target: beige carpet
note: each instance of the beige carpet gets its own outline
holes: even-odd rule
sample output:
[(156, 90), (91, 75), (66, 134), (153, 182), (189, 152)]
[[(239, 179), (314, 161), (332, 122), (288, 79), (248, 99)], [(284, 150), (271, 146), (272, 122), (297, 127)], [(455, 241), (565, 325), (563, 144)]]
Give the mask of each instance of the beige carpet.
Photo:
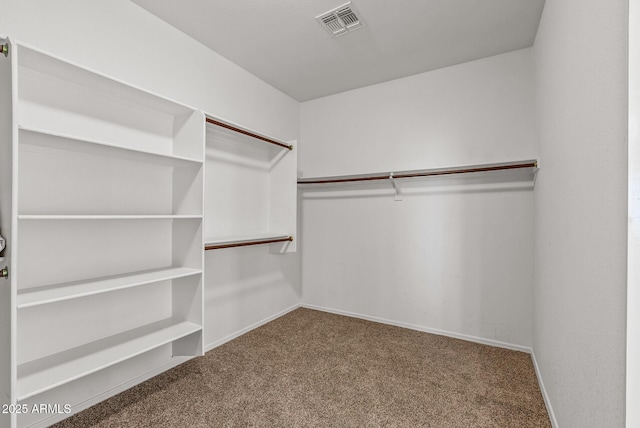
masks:
[(551, 427), (529, 355), (522, 353), (306, 309), (298, 309), (241, 337), (74, 416), (60, 423), (57, 427), (355, 427)]

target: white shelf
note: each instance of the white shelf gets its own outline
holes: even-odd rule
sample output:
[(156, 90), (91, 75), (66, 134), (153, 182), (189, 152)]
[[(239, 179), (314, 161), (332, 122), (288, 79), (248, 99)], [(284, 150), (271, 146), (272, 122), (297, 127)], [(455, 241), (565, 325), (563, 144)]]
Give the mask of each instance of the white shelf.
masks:
[(201, 327), (193, 323), (171, 319), (167, 319), (132, 330), (27, 363), (18, 366), (17, 399), (21, 401), (111, 366), (192, 334), (201, 331)]
[[(67, 214), (88, 215), (172, 215), (202, 214), (202, 196), (204, 163), (191, 158), (147, 152), (132, 148), (122, 148), (99, 142), (92, 142), (42, 132), (38, 129), (20, 130), (18, 146), (20, 194), (18, 212), (24, 215), (63, 215)], [(124, 144), (127, 140), (117, 140)]]
[(202, 219), (203, 215), (18, 215), (18, 220), (169, 220)]
[(96, 91), (118, 100), (126, 101), (128, 103), (174, 116), (187, 114), (195, 109), (171, 100), (163, 96), (155, 94), (130, 84), (108, 76), (83, 66), (42, 51), (26, 44), (20, 44), (19, 51), (19, 68), (32, 70), (45, 76), (65, 81), (86, 89)]
[(114, 146), (124, 146), (144, 152), (159, 153), (169, 156), (177, 155), (191, 158), (203, 159), (202, 143), (204, 135), (203, 114), (198, 110), (62, 60), (29, 47), (21, 46), (16, 50), (18, 81), (18, 102), (15, 120), (25, 128), (46, 130), (53, 134), (68, 135), (82, 140), (106, 142)]
[(111, 276), (84, 281), (77, 281), (38, 287), (18, 291), (16, 307), (19, 309), (98, 294), (168, 280), (200, 274), (202, 270), (181, 267), (173, 268), (157, 269), (122, 275)]
[(169, 155), (134, 149), (116, 145), (111, 143), (82, 138), (41, 129), (19, 126), (19, 141), (21, 146), (27, 146), (40, 147), (48, 149), (68, 151), (99, 156), (104, 156), (173, 167), (190, 166), (202, 165), (204, 161), (196, 159), (181, 156)]

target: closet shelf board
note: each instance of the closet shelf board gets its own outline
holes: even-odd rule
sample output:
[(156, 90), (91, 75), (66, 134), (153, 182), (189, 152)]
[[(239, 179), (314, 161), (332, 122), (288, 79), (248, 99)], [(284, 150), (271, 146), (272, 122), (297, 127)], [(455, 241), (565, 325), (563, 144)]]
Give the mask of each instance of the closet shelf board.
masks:
[(186, 277), (201, 274), (203, 270), (181, 267), (169, 267), (171, 268), (158, 269), (143, 271), (127, 274), (111, 276), (82, 281), (76, 281), (31, 288), (18, 291), (16, 307), (19, 309), (62, 301), (134, 287), (162, 281)]
[(129, 359), (200, 331), (201, 327), (193, 323), (169, 318), (158, 322), (103, 339), (30, 362), (18, 366), (17, 399), (21, 401)]
[(173, 167), (193, 166), (202, 165), (204, 161), (196, 159), (180, 156), (156, 153), (128, 148), (105, 142), (80, 138), (74, 136), (51, 132), (46, 130), (26, 127), (19, 127), (19, 140), (21, 146), (28, 146), (79, 153), (116, 158), (151, 164)]
[(163, 96), (149, 91), (78, 64), (51, 54), (20, 42), (18, 64), (20, 68), (28, 69), (84, 87), (139, 106), (144, 108), (173, 116), (180, 116), (191, 113), (197, 109), (181, 104)]
[(203, 219), (203, 215), (28, 215), (22, 214), (24, 215), (18, 215), (18, 220), (178, 220)]

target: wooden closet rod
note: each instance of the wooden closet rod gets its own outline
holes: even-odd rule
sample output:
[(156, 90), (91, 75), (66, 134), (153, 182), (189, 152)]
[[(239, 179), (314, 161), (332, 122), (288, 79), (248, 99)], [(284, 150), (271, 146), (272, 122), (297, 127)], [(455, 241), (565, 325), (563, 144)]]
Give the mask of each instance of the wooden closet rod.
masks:
[(529, 162), (517, 163), (513, 164), (486, 166), (470, 167), (447, 169), (438, 170), (412, 171), (395, 173), (391, 173), (384, 175), (376, 175), (357, 177), (358, 176), (350, 177), (336, 177), (299, 179), (297, 184), (322, 184), (335, 183), (356, 182), (382, 180), (423, 177), (458, 174), (481, 172), (504, 170), (524, 168), (537, 168), (537, 161), (531, 161)]
[(260, 140), (268, 143), (280, 146), (289, 150), (293, 150), (293, 146), (282, 143), (274, 140), (245, 130), (211, 118), (207, 117), (206, 122), (240, 133)]
[(276, 243), (281, 242), (290, 242), (294, 240), (292, 236), (287, 237), (270, 239), (265, 239), (261, 240), (259, 239), (248, 241), (242, 242), (215, 244), (205, 245), (205, 250), (212, 250), (228, 248), (247, 246)]

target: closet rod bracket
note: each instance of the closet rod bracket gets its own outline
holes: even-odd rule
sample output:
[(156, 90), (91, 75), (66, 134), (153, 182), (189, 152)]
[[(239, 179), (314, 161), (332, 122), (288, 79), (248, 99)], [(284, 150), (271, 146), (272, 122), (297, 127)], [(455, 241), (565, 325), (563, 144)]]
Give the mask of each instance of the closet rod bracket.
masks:
[(9, 52), (9, 44), (7, 43), (3, 43), (5, 44), (0, 45), (0, 53), (4, 54), (5, 57), (7, 57)]
[(400, 190), (396, 181), (394, 178), (394, 175), (392, 171), (389, 176), (389, 179), (394, 189), (394, 201), (402, 201), (402, 196), (400, 192)]
[(9, 275), (9, 272), (7, 266), (6, 266), (0, 270), (0, 278), (3, 278), (8, 279)]

